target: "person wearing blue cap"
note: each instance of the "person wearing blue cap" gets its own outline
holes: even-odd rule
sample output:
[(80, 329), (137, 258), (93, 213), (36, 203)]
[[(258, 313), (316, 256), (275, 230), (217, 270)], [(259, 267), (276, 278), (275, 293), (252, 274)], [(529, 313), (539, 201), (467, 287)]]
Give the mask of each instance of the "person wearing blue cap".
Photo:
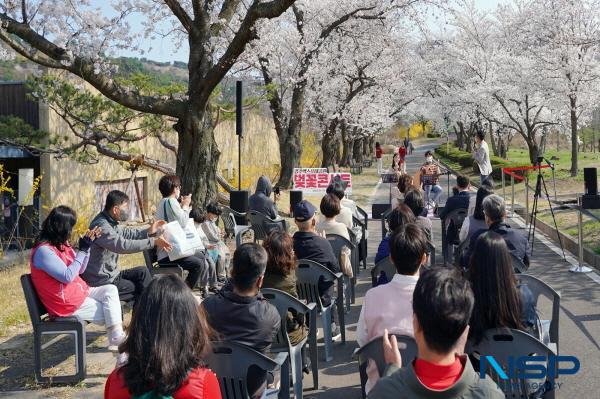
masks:
[[(319, 263), (335, 273), (340, 272), (340, 266), (337, 258), (334, 253), (332, 248), (327, 239), (321, 236), (316, 233), (316, 217), (315, 219), (316, 208), (308, 200), (302, 200), (294, 206), (294, 217), (298, 230), (293, 237), (294, 249), (297, 259), (307, 259)], [(328, 306), (332, 301), (335, 281), (325, 280), (319, 282), (319, 294), (324, 306)], [(339, 328), (333, 319), (332, 328), (334, 339), (338, 339), (341, 336)], [(336, 313), (334, 310), (332, 317)]]

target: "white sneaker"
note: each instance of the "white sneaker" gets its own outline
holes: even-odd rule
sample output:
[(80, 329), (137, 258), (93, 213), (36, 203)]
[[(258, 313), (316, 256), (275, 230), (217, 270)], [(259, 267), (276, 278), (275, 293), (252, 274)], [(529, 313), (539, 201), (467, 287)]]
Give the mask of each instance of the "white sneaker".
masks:
[(118, 352), (118, 346), (125, 340), (126, 336), (125, 332), (120, 332), (122, 333), (118, 335), (113, 337), (109, 337), (109, 341), (108, 350), (112, 352)]
[(341, 333), (339, 328), (334, 321), (331, 325), (332, 337), (332, 341), (337, 341), (341, 339)]

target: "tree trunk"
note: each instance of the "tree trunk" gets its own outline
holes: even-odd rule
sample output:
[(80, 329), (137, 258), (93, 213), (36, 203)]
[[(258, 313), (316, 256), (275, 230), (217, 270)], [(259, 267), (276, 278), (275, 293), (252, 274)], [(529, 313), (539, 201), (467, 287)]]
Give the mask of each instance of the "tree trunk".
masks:
[(534, 165), (537, 163), (537, 159), (539, 151), (539, 148), (535, 140), (526, 140), (526, 142), (528, 146), (528, 150), (530, 158), (531, 163)]
[(353, 151), (354, 159), (356, 163), (361, 163), (361, 165), (363, 161), (362, 148), (362, 144), (363, 138), (358, 138), (354, 140), (353, 147)]
[(336, 160), (336, 164), (339, 166), (340, 165), (342, 161), (341, 143), (341, 139), (337, 134), (335, 137), (334, 148)]
[(323, 136), (321, 144), (322, 148), (322, 160), (321, 167), (325, 168), (335, 164), (337, 159), (336, 152), (335, 138), (337, 126), (339, 122), (337, 118), (333, 118), (323, 132)]
[(570, 175), (573, 177), (577, 175), (578, 169), (578, 151), (577, 128), (578, 119), (577, 114), (577, 99), (575, 95), (571, 95), (569, 98), (570, 102), (571, 132), (571, 164)]
[(373, 135), (372, 134), (369, 138), (369, 158), (373, 158), (374, 156), (375, 149), (374, 148), (374, 144), (375, 140)]
[(495, 135), (492, 126), (492, 124), (490, 123), (488, 131), (492, 148), (493, 154), (496, 156), (500, 156), (500, 152), (499, 149), (501, 141), (501, 139), (500, 134)]
[(457, 130), (455, 127), (455, 130), (457, 137), (456, 145), (459, 150), (463, 150), (464, 148), (464, 137), (465, 135), (464, 126), (462, 122), (457, 122), (457, 124), (459, 128)]
[(341, 160), (339, 163), (340, 166), (348, 166), (349, 161), (351, 152), (351, 148), (350, 141), (348, 135), (348, 129), (345, 123), (340, 126), (342, 146), (342, 153)]
[(176, 171), (182, 182), (182, 193), (192, 193), (194, 203), (203, 207), (209, 202), (217, 199), (218, 192), (216, 184), (217, 178), (217, 170), (220, 152), (214, 139), (214, 131), (211, 114), (208, 110), (204, 112), (189, 111), (186, 116), (178, 121), (174, 127), (178, 134), (178, 141)]
[(287, 188), (291, 186), (292, 181), (293, 169), (300, 165), (301, 151), (301, 137), (298, 135), (287, 135), (287, 134), (279, 138), (279, 150), (281, 158), (281, 171), (278, 183), (277, 184), (282, 188)]
[(369, 141), (367, 137), (366, 137), (362, 139), (363, 143), (363, 152), (362, 150), (363, 159), (366, 158), (368, 158), (369, 154)]

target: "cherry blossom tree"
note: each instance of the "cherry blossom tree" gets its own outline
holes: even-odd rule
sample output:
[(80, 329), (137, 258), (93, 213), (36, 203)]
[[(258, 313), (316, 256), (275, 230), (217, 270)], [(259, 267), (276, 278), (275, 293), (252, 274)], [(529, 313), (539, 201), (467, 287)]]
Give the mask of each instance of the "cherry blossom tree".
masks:
[(306, 100), (306, 95), (312, 74), (322, 65), (317, 61), (326, 44), (343, 36), (355, 36), (354, 32), (348, 28), (350, 22), (360, 20), (369, 25), (388, 18), (398, 18), (403, 15), (418, 15), (421, 4), (432, 4), (436, 1), (408, 0), (324, 0), (298, 2), (283, 17), (264, 26), (259, 33), (261, 40), (257, 45), (257, 60), (266, 85), (271, 89), (270, 106), (279, 140), (280, 151), (282, 162), (280, 178), (278, 185), (289, 188), (294, 167), (298, 167), (302, 149), (301, 136)]
[(578, 130), (582, 125), (582, 120), (589, 119), (598, 98), (600, 75), (600, 65), (599, 61), (600, 51), (600, 0), (543, 0), (532, 2), (521, 0), (514, 0), (513, 7), (506, 8), (505, 13), (510, 15), (513, 21), (511, 34), (520, 42), (519, 48), (535, 61), (535, 68), (538, 74), (548, 79), (556, 96), (563, 99), (564, 106), (567, 110), (571, 134), (571, 176), (576, 176), (578, 169)]
[[(106, 6), (111, 12), (92, 6), (88, 0), (50, 1), (39, 0), (23, 1), (5, 0), (0, 3), (0, 39), (18, 53), (36, 63), (53, 69), (66, 71), (83, 79), (111, 101), (133, 111), (172, 118), (177, 136), (177, 159), (176, 170), (186, 190), (192, 192), (197, 202), (201, 204), (216, 196), (217, 167), (219, 155), (214, 136), (213, 109), (210, 99), (216, 88), (245, 50), (248, 43), (257, 38), (257, 28), (266, 20), (277, 18), (294, 4), (294, 0), (249, 1), (231, 0), (135, 0), (113, 0)], [(189, 82), (184, 92), (166, 95), (147, 91), (131, 82), (126, 84), (116, 79), (111, 60), (118, 51), (128, 50), (143, 53), (145, 43), (158, 36), (173, 41), (178, 47), (189, 47), (188, 71)], [(142, 28), (137, 30), (132, 27), (132, 18), (142, 16)]]

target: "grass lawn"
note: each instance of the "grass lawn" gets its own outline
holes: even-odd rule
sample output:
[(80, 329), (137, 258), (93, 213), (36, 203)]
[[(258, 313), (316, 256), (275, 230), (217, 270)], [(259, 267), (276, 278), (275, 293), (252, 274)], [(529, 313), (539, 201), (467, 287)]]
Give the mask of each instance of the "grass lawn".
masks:
[[(27, 309), (20, 281), (20, 276), (29, 272), (29, 263), (8, 267), (6, 270), (0, 270), (0, 292), (3, 292), (0, 296), (0, 342), (5, 337), (11, 335), (16, 332), (24, 332), (23, 329), (27, 330), (31, 330), (31, 326)], [(137, 254), (120, 256), (120, 267), (124, 269), (144, 265), (143, 254)]]
[[(556, 151), (555, 149), (546, 151), (545, 157), (555, 165), (556, 191), (559, 199), (575, 199), (577, 193), (582, 193), (584, 189), (583, 182), (583, 167), (600, 167), (600, 153), (579, 152), (579, 174), (574, 177), (570, 177), (570, 151), (566, 150)], [(584, 246), (600, 254), (600, 222), (584, 216)], [(576, 240), (578, 239), (577, 218), (577, 212), (572, 211), (568, 212), (558, 212), (556, 216), (558, 228)], [(527, 148), (516, 148), (508, 151), (508, 160), (525, 165), (530, 164)], [(479, 175), (471, 168), (465, 168), (455, 162), (442, 158), (445, 163), (459, 173), (469, 176), (473, 182), (479, 183)], [(551, 225), (554, 224), (548, 207), (548, 202), (544, 199), (540, 199), (538, 209), (543, 212), (540, 216), (541, 220)], [(515, 203), (524, 206), (526, 203), (525, 199), (526, 191), (524, 183), (516, 182), (515, 187)], [(554, 187), (551, 168), (543, 169), (543, 173), (549, 194), (552, 198), (554, 194)], [(506, 175), (506, 200), (510, 204), (511, 194), (510, 177)], [(529, 174), (530, 186), (535, 187), (537, 171), (533, 171)], [(533, 205), (533, 190), (529, 189), (529, 207)], [(502, 194), (501, 182), (496, 182), (496, 189), (498, 193)], [(595, 211), (596, 216), (600, 216), (600, 212)]]

